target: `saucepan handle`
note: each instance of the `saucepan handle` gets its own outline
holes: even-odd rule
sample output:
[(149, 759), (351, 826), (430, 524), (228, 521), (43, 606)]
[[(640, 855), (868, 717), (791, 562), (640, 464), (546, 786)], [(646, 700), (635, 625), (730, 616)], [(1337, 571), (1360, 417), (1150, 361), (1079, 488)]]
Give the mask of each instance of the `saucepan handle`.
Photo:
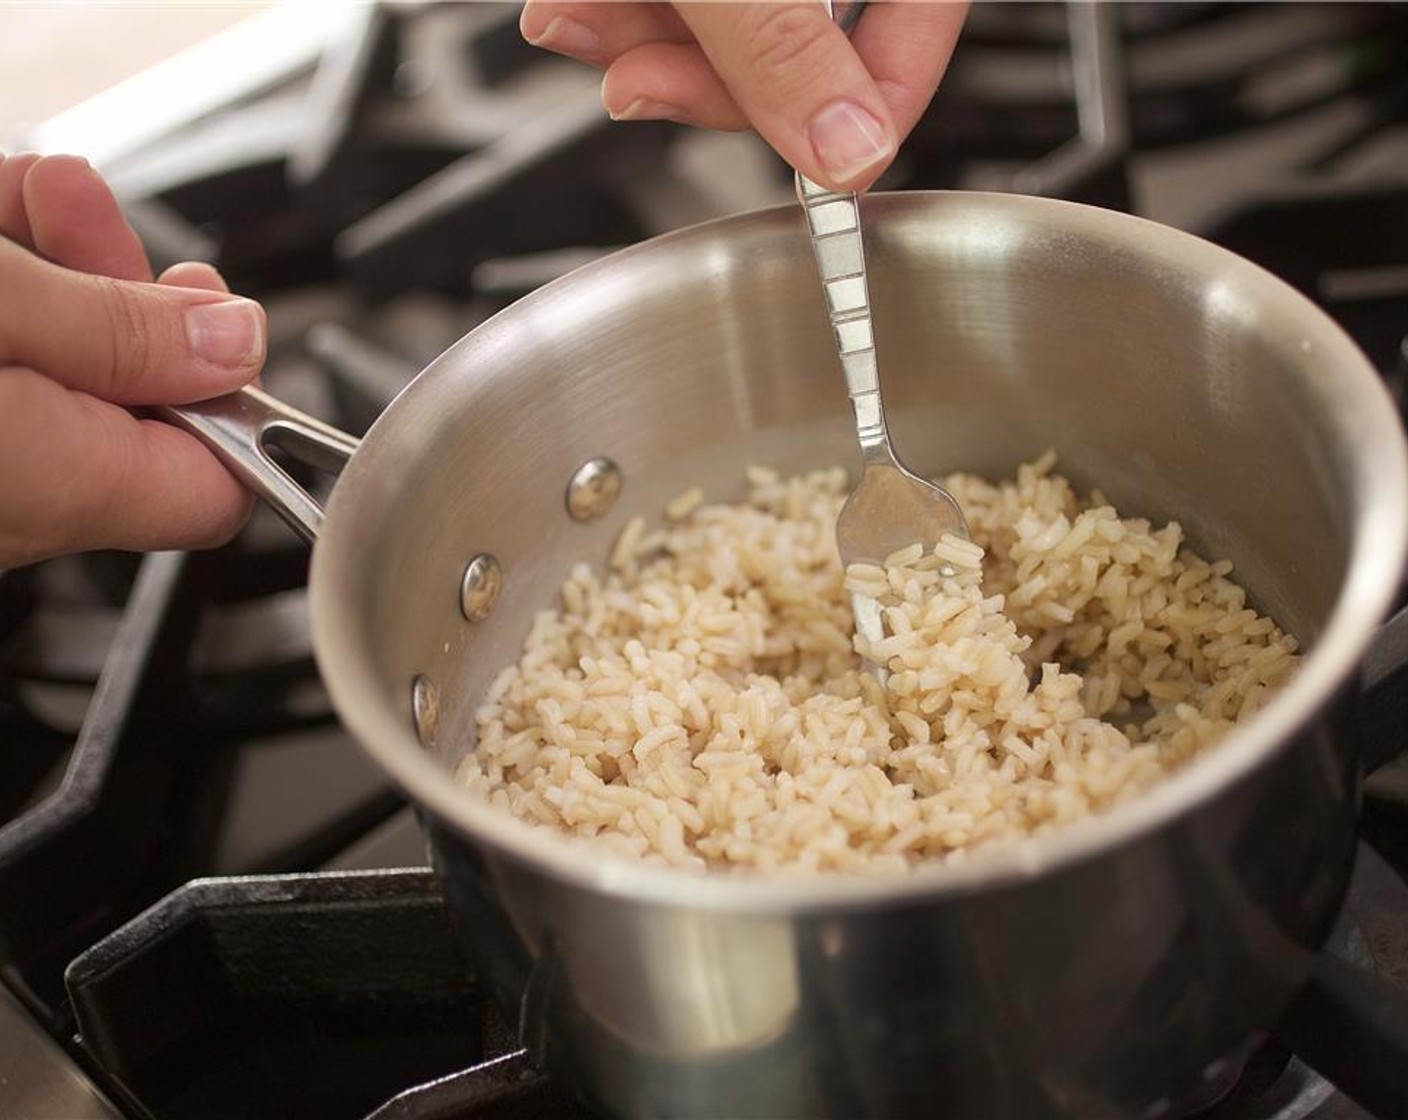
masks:
[(321, 506), (270, 454), (270, 447), (277, 447), (301, 462), (332, 473), (338, 473), (358, 447), (360, 441), (250, 386), (234, 393), (190, 405), (154, 409), (156, 416), (193, 434), (207, 445), (245, 486), (267, 503), (309, 543), (316, 539), (325, 514)]

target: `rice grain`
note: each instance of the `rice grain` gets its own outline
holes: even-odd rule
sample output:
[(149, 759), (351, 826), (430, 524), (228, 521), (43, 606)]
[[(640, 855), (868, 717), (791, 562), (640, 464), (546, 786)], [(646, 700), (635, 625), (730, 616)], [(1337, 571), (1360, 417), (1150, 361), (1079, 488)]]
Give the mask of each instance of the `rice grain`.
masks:
[[(644, 518), (634, 518), (618, 537), (603, 575), (579, 563), (564, 582), (558, 607), (537, 615), (519, 661), (496, 677), (477, 714), (478, 743), (460, 766), (459, 780), (490, 804), (619, 856), (695, 870), (898, 872), (920, 860), (961, 860), (968, 850), (1054, 830), (1137, 796), (1200, 753), (1274, 695), (1298, 663), (1296, 640), (1249, 606), (1226, 561), (1209, 564), (1186, 547), (1180, 527), (1121, 517), (1098, 492), (1081, 500), (1048, 453), (999, 484), (960, 474), (943, 480), (967, 513), (973, 541), (947, 537), (927, 556), (916, 546), (843, 573), (837, 558), (833, 527), (849, 483), (839, 468), (787, 479), (769, 468), (748, 468), (746, 503), (709, 505), (695, 489), (669, 503), (667, 529), (647, 534)], [(881, 599), (887, 636), (872, 645), (853, 635), (850, 590)], [(888, 689), (860, 669), (862, 653), (888, 665)]]

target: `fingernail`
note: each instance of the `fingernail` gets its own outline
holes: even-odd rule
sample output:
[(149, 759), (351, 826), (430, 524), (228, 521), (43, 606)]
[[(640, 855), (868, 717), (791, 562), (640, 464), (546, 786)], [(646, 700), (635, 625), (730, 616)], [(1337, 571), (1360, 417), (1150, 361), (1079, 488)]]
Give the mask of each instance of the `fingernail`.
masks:
[(683, 117), (683, 110), (679, 107), (665, 103), (640, 98), (631, 102), (625, 109), (618, 111), (607, 110), (611, 119), (617, 121), (675, 119)]
[(263, 321), (256, 304), (247, 299), (234, 299), (218, 302), (201, 304), (188, 308), (185, 318), (188, 339), (194, 354), (213, 365), (228, 369), (244, 367), (258, 357), (264, 346)]
[(556, 52), (577, 56), (596, 54), (600, 47), (600, 38), (591, 28), (577, 21), (564, 17), (557, 17), (550, 21), (544, 30), (535, 38), (529, 38), (529, 42), (536, 46)]
[(836, 101), (824, 107), (811, 120), (808, 131), (816, 157), (836, 181), (847, 182), (860, 177), (865, 170), (882, 162), (894, 153), (895, 146), (880, 121), (866, 109), (850, 101)]

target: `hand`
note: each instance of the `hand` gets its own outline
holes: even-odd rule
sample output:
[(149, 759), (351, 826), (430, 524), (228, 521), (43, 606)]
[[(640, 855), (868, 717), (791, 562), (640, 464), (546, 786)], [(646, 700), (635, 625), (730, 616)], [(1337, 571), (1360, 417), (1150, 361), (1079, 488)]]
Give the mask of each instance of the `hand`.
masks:
[(754, 127), (791, 166), (832, 189), (860, 189), (872, 183), (890, 163), (901, 140), (911, 131), (931, 99), (946, 68), (966, 14), (966, 2), (875, 4), (865, 13), (849, 42), (816, 0), (799, 3), (660, 3), (529, 0), (520, 19), (520, 30), (531, 43), (605, 69), (602, 100), (613, 120), (668, 119), (715, 129), (738, 130)]
[(213, 546), (233, 536), (248, 515), (251, 500), (239, 484), (195, 438), (164, 423), (136, 418), (127, 406), (186, 403), (232, 391), (252, 379), (264, 363), (266, 327), (262, 310), (253, 301), (231, 298), (221, 277), (207, 264), (174, 265), (154, 284), (145, 253), (103, 180), (80, 158), (0, 155), (0, 569), (62, 553), (93, 548), (147, 549)]

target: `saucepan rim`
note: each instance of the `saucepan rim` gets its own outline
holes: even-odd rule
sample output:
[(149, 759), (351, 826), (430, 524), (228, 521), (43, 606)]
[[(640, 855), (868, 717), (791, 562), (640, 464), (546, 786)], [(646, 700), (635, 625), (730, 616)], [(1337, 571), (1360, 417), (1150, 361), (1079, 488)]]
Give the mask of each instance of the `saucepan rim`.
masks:
[(684, 871), (627, 860), (528, 824), (476, 799), (455, 783), (449, 769), (422, 749), (413, 731), (408, 702), (400, 709), (381, 702), (381, 680), (368, 645), (359, 644), (350, 555), (366, 538), (350, 531), (361, 493), (375, 470), (367, 449), (394, 442), (403, 416), (443, 378), (455, 376), (465, 357), (507, 317), (653, 254), (673, 251), (681, 242), (788, 220), (802, 225), (794, 207), (783, 206), (704, 222), (624, 249), (548, 284), (479, 326), (428, 367), (378, 419), (335, 487), (312, 561), (310, 592), (315, 654), (337, 711), (372, 760), (434, 819), (480, 845), (487, 856), (529, 865), (545, 876), (593, 891), (664, 905), (761, 914), (899, 905), (1029, 880), (1124, 846), (1177, 821), (1245, 779), (1308, 728), (1355, 675), (1397, 588), (1408, 546), (1408, 452), (1393, 403), (1379, 376), (1351, 338), (1309, 299), (1252, 263), (1193, 235), (1134, 216), (1064, 201), (978, 192), (909, 192), (866, 198), (867, 221), (903, 217), (937, 206), (969, 206), (988, 213), (1044, 214), (1068, 229), (1124, 238), (1145, 254), (1176, 256), (1217, 276), (1252, 269), (1270, 299), (1294, 301), (1304, 325), (1304, 342), (1334, 370), (1342, 402), (1363, 426), (1360, 453), (1378, 458), (1352, 534), (1349, 568), (1326, 624), (1291, 681), (1266, 707), (1193, 762), (1135, 799), (1052, 834), (993, 847), (957, 862), (934, 862), (895, 876)]

